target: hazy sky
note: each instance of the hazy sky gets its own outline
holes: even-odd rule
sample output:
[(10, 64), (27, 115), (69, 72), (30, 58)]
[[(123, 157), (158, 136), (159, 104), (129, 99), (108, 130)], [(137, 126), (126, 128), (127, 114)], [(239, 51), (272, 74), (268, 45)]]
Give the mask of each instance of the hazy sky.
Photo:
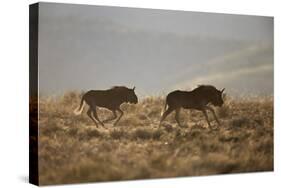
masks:
[(193, 12), (110, 7), (45, 3), (40, 3), (39, 8), (39, 66), (40, 92), (47, 94), (58, 94), (67, 90), (78, 90), (105, 89), (115, 85), (125, 85), (131, 87), (136, 86), (139, 95), (164, 94), (174, 89), (190, 89), (199, 84), (212, 84), (220, 88), (225, 87), (229, 92), (234, 94), (239, 91), (254, 94), (273, 94), (273, 18), (269, 17), (233, 15), (225, 14), (197, 13)]

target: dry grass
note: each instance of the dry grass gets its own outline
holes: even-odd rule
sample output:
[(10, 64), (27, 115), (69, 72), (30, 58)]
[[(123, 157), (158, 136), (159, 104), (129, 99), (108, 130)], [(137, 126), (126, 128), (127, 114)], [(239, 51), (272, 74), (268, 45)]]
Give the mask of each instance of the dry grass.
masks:
[[(222, 122), (222, 126), (215, 129), (208, 129), (203, 116), (200, 112), (186, 110), (181, 112), (181, 120), (186, 127), (181, 129), (176, 125), (173, 114), (167, 118), (162, 127), (158, 130), (158, 124), (163, 104), (163, 98), (157, 97), (144, 99), (138, 105), (123, 105), (122, 108), (125, 112), (124, 116), (114, 128), (112, 123), (106, 124), (108, 129), (101, 128), (97, 129), (84, 112), (81, 116), (74, 116), (73, 111), (80, 102), (80, 93), (70, 92), (59, 98), (40, 98), (39, 167), (39, 180), (41, 185), (52, 184), (91, 182), (99, 181), (122, 180), (187, 176), (264, 171), (273, 171), (273, 99), (261, 98), (238, 100), (228, 99), (225, 106), (221, 109), (217, 109), (218, 116)], [(106, 110), (99, 109), (99, 115), (102, 120), (112, 114)], [(212, 120), (213, 127), (217, 125)]]

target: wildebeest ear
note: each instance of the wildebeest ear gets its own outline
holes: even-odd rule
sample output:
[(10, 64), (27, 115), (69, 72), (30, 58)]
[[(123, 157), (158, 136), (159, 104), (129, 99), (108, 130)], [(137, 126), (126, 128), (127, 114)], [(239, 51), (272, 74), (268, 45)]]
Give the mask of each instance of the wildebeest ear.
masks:
[(225, 89), (224, 87), (221, 91), (222, 94)]
[(135, 90), (135, 86), (134, 86), (132, 90)]

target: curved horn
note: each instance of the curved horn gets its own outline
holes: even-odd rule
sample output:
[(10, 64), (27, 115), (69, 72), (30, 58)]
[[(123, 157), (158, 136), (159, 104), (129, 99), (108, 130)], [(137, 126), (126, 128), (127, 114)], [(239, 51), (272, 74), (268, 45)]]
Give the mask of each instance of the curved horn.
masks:
[(222, 94), (225, 89), (224, 87), (221, 91)]
[(134, 86), (132, 90), (135, 90), (135, 86)]

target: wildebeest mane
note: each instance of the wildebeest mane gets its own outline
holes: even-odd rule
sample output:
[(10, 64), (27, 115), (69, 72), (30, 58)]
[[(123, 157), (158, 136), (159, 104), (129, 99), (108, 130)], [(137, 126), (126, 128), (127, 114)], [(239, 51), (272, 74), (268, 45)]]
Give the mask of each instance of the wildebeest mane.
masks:
[(204, 89), (202, 90), (207, 89), (213, 89), (217, 90), (214, 86), (210, 85), (198, 85), (198, 87), (193, 90), (199, 90)]
[(111, 87), (108, 91), (108, 92), (114, 93), (114, 95), (118, 95), (120, 97), (124, 99), (122, 100), (128, 101), (128, 99), (127, 99), (130, 89), (124, 86), (115, 86)]
[(119, 91), (127, 91), (130, 89), (124, 86), (114, 86), (110, 88), (110, 90)]

